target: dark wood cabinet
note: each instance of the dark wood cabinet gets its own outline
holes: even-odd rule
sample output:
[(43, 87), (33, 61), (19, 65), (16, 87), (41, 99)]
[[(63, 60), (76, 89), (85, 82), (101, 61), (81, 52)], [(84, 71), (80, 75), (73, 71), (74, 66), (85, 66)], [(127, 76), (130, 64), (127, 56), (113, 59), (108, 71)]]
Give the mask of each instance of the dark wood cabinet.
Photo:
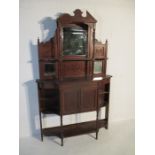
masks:
[[(40, 74), (40, 79), (37, 80), (38, 87), (39, 105), (40, 122), (41, 130), (41, 137), (43, 141), (43, 135), (56, 135), (61, 137), (61, 145), (63, 145), (63, 137), (75, 135), (92, 132), (96, 132), (96, 139), (98, 135), (99, 128), (103, 127), (108, 128), (109, 103), (110, 87), (110, 81), (111, 75), (106, 75), (107, 55), (107, 50), (108, 44), (107, 40), (104, 44), (98, 41), (95, 37), (95, 29), (96, 19), (87, 11), (85, 17), (82, 16), (82, 11), (78, 9), (74, 11), (74, 16), (67, 14), (62, 14), (57, 20), (57, 28), (55, 34), (55, 36), (46, 42), (40, 42), (38, 39), (39, 66)], [(92, 121), (85, 122), (68, 125), (63, 125), (63, 116), (65, 115), (76, 114), (86, 112), (90, 112), (92, 111), (96, 111), (96, 119)], [(41, 114), (54, 114), (60, 115), (60, 126), (48, 128), (42, 128), (42, 123)], [(102, 106), (106, 109), (105, 115), (105, 119), (99, 119), (99, 112)]]

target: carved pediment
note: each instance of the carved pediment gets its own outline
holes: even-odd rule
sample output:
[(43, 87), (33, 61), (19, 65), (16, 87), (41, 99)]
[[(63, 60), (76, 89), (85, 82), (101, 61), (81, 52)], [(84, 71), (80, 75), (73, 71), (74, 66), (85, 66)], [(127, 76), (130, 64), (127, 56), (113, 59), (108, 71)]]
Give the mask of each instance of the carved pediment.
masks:
[(83, 12), (79, 9), (76, 9), (74, 12), (74, 16), (70, 16), (72, 15), (66, 13), (61, 15), (57, 20), (59, 24), (67, 24), (71, 23), (69, 24), (74, 23), (95, 23), (98, 21), (87, 11), (86, 10), (86, 15), (84, 18), (82, 15)]

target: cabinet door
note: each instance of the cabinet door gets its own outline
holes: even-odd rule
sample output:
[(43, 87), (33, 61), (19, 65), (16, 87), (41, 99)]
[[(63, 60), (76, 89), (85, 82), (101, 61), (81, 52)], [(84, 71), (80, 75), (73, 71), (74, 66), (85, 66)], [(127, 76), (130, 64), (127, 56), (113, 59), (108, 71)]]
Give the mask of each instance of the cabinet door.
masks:
[(62, 90), (61, 91), (61, 102), (62, 114), (71, 114), (76, 113), (78, 112), (78, 108), (80, 100), (80, 89), (72, 88), (73, 87), (70, 87), (66, 88)]
[(97, 106), (97, 87), (95, 86), (88, 86), (81, 88), (81, 97), (80, 108), (80, 112), (84, 112), (96, 110)]

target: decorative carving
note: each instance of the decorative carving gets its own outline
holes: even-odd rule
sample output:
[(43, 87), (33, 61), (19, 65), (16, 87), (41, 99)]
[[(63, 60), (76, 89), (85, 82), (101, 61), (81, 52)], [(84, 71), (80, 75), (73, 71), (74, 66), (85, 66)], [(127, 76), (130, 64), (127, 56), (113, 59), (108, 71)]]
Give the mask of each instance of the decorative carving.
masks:
[(104, 50), (104, 46), (99, 46), (95, 47), (95, 53), (96, 57), (104, 57), (105, 55)]
[(100, 59), (105, 58), (107, 57), (106, 50), (107, 52), (106, 46), (107, 48), (107, 41), (104, 43), (106, 44), (104, 44), (96, 39), (95, 42), (95, 58), (102, 58)]
[(82, 17), (82, 13), (83, 13), (80, 9), (76, 9), (74, 12), (75, 16), (77, 16)]
[(58, 23), (64, 25), (62, 24), (76, 23), (80, 22), (91, 23), (96, 23), (97, 21), (87, 10), (86, 13), (86, 17), (83, 17), (82, 15), (82, 11), (78, 9), (74, 11), (74, 16), (72, 16), (68, 14), (66, 14), (66, 13), (62, 15), (57, 19)]

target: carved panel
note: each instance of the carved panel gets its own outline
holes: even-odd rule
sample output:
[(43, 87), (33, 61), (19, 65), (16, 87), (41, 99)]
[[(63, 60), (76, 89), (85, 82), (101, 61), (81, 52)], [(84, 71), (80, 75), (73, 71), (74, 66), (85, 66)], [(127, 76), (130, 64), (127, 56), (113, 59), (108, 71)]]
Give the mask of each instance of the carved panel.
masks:
[(95, 44), (95, 58), (105, 58), (106, 56), (106, 49), (104, 44)]
[(67, 78), (70, 77), (68, 78), (73, 77), (84, 77), (85, 75), (86, 66), (85, 61), (66, 61), (64, 62), (63, 63), (63, 78)]
[(43, 43), (45, 42), (39, 43), (39, 58), (42, 59), (49, 58), (47, 59), (52, 58), (52, 46), (51, 39), (50, 41)]

